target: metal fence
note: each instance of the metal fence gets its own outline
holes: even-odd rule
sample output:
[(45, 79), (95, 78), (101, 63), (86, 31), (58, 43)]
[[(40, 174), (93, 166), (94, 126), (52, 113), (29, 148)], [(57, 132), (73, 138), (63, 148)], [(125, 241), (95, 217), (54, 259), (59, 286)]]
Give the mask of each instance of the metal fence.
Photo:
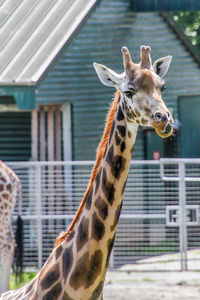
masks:
[[(116, 268), (121, 267), (125, 269), (144, 270), (200, 270), (200, 229), (199, 216), (200, 194), (200, 159), (169, 159), (157, 161), (132, 161), (124, 197), (123, 208), (120, 218), (115, 243), (110, 262), (110, 268)], [(65, 230), (72, 220), (82, 198), (90, 177), (93, 162), (15, 162), (9, 163), (21, 179), (23, 187), (23, 203), (24, 239), (25, 246), (24, 253), (24, 262), (26, 268), (38, 270), (43, 265), (52, 249), (55, 239), (61, 231)], [(17, 205), (14, 213), (17, 215)]]

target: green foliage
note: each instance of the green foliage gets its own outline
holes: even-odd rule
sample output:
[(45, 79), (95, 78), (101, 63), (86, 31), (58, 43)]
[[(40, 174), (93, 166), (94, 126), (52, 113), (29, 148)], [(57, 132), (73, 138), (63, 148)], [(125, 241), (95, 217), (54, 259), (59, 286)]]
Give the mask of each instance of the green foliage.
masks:
[(200, 11), (191, 12), (187, 11), (185, 12), (179, 12), (174, 14), (174, 20), (180, 24), (183, 29), (185, 33), (191, 40), (193, 45), (195, 45), (199, 50), (200, 48)]
[(147, 278), (147, 277), (142, 280), (145, 282), (153, 282), (155, 281), (150, 278)]
[(22, 282), (18, 283), (20, 282), (16, 282), (16, 278), (14, 274), (11, 275), (10, 282), (10, 288), (11, 290), (20, 288), (21, 287), (28, 283), (35, 277), (36, 273), (31, 273), (31, 272), (29, 273), (23, 273), (22, 278)]
[(177, 253), (179, 251), (179, 247), (178, 243), (173, 242), (166, 240), (159, 244), (155, 243), (154, 245), (150, 244), (152, 245), (141, 246), (138, 252), (145, 253), (145, 252), (151, 255), (157, 255), (169, 253)]

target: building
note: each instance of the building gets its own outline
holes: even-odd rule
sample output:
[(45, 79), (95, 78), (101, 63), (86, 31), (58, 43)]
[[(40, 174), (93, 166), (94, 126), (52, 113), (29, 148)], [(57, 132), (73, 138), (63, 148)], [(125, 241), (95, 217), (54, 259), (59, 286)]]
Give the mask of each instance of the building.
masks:
[[(62, 1), (52, 1), (50, 8), (48, 1), (15, 1), (14, 7), (11, 0), (4, 2), (0, 9), (1, 20), (0, 29), (0, 39), (1, 43), (0, 58), (0, 154), (1, 160), (10, 161), (43, 160), (90, 160), (95, 158), (95, 151), (103, 130), (105, 117), (114, 91), (101, 85), (93, 68), (93, 61), (104, 64), (118, 72), (123, 71), (120, 47), (125, 44), (130, 49), (134, 60), (139, 60), (139, 48), (141, 44), (147, 44), (151, 46), (153, 59), (172, 54), (173, 60), (167, 76), (167, 89), (162, 96), (171, 110), (180, 130), (168, 147), (168, 141), (163, 141), (152, 131), (146, 131), (140, 130), (134, 152), (134, 159), (153, 159), (153, 151), (159, 151), (161, 156), (199, 157), (200, 153), (199, 141), (198, 104), (200, 100), (200, 62), (196, 53), (182, 32), (169, 16), (156, 12), (136, 12), (131, 5), (132, 1), (126, 0), (103, 0), (99, 1), (91, 0), (68, 1), (67, 5)], [(191, 151), (191, 142), (194, 146)]]

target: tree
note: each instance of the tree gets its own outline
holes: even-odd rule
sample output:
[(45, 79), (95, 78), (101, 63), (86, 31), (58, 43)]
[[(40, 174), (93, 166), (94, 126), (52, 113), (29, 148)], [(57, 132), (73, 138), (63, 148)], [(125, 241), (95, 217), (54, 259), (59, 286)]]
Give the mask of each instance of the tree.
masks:
[(182, 26), (185, 33), (191, 40), (193, 45), (200, 49), (200, 11), (191, 12), (187, 11), (185, 12), (181, 12), (175, 13), (173, 17), (175, 21), (179, 23)]

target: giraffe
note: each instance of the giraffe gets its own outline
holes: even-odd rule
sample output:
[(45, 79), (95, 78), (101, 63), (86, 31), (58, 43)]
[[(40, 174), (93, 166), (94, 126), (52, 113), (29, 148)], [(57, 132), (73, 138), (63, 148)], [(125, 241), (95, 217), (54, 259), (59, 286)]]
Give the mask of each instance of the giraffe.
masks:
[(13, 170), (7, 166), (4, 162), (0, 161), (0, 242), (1, 264), (1, 272), (0, 291), (3, 292), (7, 291), (9, 288), (9, 279), (13, 261), (15, 248), (15, 240), (12, 228), (12, 217), (14, 208), (16, 201), (17, 193), (19, 190), (19, 215), (21, 215), (22, 188), (20, 180)]
[(105, 66), (94, 62), (94, 67), (101, 82), (108, 87), (115, 87), (117, 90), (108, 115), (103, 135), (97, 151), (97, 157), (86, 192), (75, 216), (67, 231), (63, 233), (56, 239), (55, 246), (43, 267), (32, 281), (20, 289), (3, 294), (0, 299), (41, 300), (53, 299), (58, 300), (102, 300), (104, 280), (109, 263), (109, 258), (114, 244), (116, 229), (122, 206), (123, 196), (128, 174), (132, 152), (135, 142), (138, 126), (152, 126), (163, 139), (173, 134), (173, 118), (164, 103), (161, 94), (165, 84), (163, 78), (169, 67), (171, 60), (171, 56), (158, 59), (152, 66), (149, 46), (140, 46), (141, 61), (137, 64), (132, 61), (128, 48), (122, 47), (124, 70), (123, 74), (118, 74)]

